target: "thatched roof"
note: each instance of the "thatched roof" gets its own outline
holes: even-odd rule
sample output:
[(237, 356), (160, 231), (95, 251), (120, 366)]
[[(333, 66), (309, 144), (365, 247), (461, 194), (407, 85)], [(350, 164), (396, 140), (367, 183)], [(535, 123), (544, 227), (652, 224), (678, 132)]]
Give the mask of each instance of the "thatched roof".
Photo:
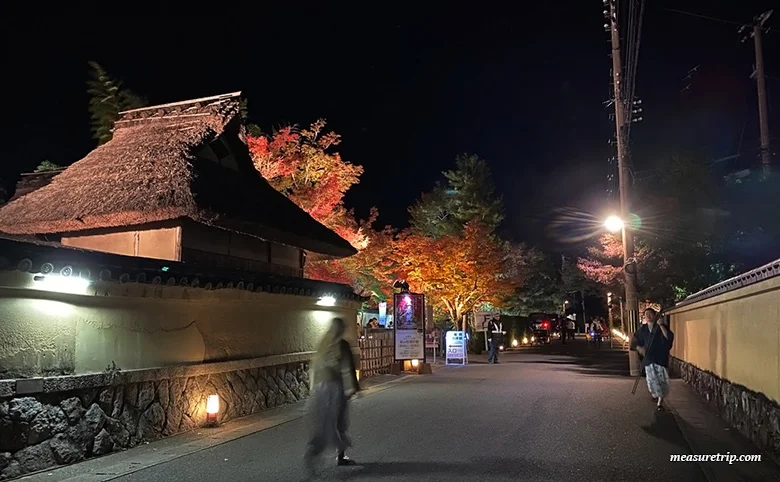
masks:
[(63, 168), (46, 171), (22, 174), (20, 179), (17, 183), (13, 197), (9, 201), (9, 202), (17, 199), (50, 183), (54, 177), (64, 171), (64, 168)]
[[(50, 183), (24, 195), (0, 208), (0, 232), (15, 234), (39, 234), (70, 233), (103, 228), (115, 228), (188, 217), (197, 222), (337, 257), (349, 256), (356, 252), (350, 244), (316, 221), (268, 184), (253, 167), (245, 142), (239, 114), (240, 92), (225, 95), (139, 109), (123, 112), (117, 123), (112, 140), (97, 148), (53, 178)], [(228, 145), (236, 164), (232, 169), (196, 154), (219, 137)]]

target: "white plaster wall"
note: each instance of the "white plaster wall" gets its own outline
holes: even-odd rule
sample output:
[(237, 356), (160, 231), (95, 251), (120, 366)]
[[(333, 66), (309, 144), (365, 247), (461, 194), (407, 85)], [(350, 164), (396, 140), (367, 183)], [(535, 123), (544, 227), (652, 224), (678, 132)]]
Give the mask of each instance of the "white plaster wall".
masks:
[(87, 295), (64, 294), (9, 286), (0, 275), (0, 374), (16, 373), (23, 376), (38, 376), (42, 374), (103, 372), (112, 363), (123, 370), (243, 359), (308, 351), (313, 350), (331, 319), (337, 316), (347, 319), (351, 344), (356, 345), (356, 325), (348, 321), (355, 319), (359, 302), (339, 302), (338, 306), (327, 308), (316, 305), (317, 298), (311, 297), (250, 292), (233, 289), (212, 290), (178, 287), (108, 283), (95, 283)]

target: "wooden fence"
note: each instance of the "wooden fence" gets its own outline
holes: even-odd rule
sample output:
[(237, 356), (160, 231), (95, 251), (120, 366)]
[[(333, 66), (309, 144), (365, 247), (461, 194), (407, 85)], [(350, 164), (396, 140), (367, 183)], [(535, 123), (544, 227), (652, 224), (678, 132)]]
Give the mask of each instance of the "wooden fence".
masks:
[(378, 375), (390, 373), (391, 367), (394, 360), (394, 335), (393, 330), (388, 330), (379, 329), (375, 330), (366, 330), (364, 337), (359, 340), (360, 358), (360, 378), (363, 379)]

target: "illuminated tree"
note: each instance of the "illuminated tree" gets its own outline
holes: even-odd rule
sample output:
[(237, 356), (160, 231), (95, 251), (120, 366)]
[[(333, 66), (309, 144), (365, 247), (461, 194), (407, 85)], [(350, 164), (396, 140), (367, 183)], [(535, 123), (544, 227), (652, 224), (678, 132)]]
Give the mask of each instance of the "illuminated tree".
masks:
[(314, 218), (338, 234), (358, 250), (358, 254), (348, 258), (332, 260), (310, 253), (305, 268), (305, 277), (321, 280), (349, 284), (359, 293), (371, 297), (375, 300), (385, 300), (392, 293), (390, 269), (393, 264), (391, 253), (393, 234), (389, 228), (375, 230), (373, 226), (378, 215), (377, 209), (372, 209), (369, 219), (357, 222), (353, 211), (346, 209), (343, 202), (344, 194), (359, 181), (363, 168), (343, 160), (338, 153), (331, 150), (341, 142), (340, 136), (332, 132), (325, 132), (325, 120), (318, 120), (307, 129), (300, 130), (295, 127), (284, 127), (267, 136), (254, 130), (257, 135), (249, 135), (247, 143), (256, 168), (273, 187), (284, 194)]
[(462, 235), (449, 235), (435, 238), (411, 232), (407, 232), (398, 237), (396, 252), (400, 274), (408, 281), (412, 290), (426, 294), (437, 310), (447, 314), (454, 323), (458, 322), (465, 313), (485, 303), (497, 304), (512, 293), (513, 285), (504, 274), (504, 254), (501, 243), (492, 235), (489, 227), (476, 222), (466, 223)]
[(247, 142), (255, 167), (273, 187), (287, 196), (314, 218), (329, 227), (338, 222), (342, 216), (344, 194), (354, 185), (358, 183), (363, 172), (363, 168), (343, 160), (338, 152), (331, 152), (332, 148), (340, 144), (341, 138), (337, 133), (323, 131), (327, 122), (321, 119), (312, 124), (308, 129), (298, 129), (294, 127), (283, 127), (272, 135), (248, 136)]
[(121, 111), (142, 107), (146, 105), (146, 101), (129, 90), (122, 88), (122, 83), (118, 80), (111, 77), (97, 62), (91, 61), (89, 65), (91, 78), (88, 82), (89, 110), (91, 116), (93, 137), (102, 145), (112, 139), (114, 125)]
[(500, 305), (504, 313), (525, 316), (534, 312), (554, 312), (558, 310), (563, 296), (558, 278), (557, 266), (547, 255), (538, 249), (519, 244), (505, 242), (504, 247), (504, 277), (515, 286), (514, 292)]
[(409, 209), (412, 228), (414, 232), (436, 238), (441, 236), (462, 234), (465, 224), (472, 222), (478, 222), (487, 228), (492, 233), (503, 219), (502, 199), (494, 194), (495, 188), (486, 161), (475, 155), (461, 154), (456, 159), (456, 169), (443, 172), (447, 182), (446, 186), (438, 185), (429, 193), (424, 194), (418, 202)]

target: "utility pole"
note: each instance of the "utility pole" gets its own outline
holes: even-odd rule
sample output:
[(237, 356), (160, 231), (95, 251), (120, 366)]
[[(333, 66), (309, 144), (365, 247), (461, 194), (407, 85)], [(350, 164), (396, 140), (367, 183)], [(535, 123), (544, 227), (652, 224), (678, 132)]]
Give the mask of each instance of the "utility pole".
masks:
[(743, 35), (741, 39), (743, 43), (752, 36), (754, 42), (755, 56), (755, 69), (751, 75), (751, 78), (755, 77), (756, 79), (758, 98), (762, 169), (765, 177), (771, 173), (771, 152), (769, 136), (768, 110), (767, 102), (765, 72), (763, 56), (763, 51), (762, 36), (763, 26), (774, 11), (770, 10), (755, 17), (752, 25), (744, 25), (739, 29), (739, 33)]
[[(631, 175), (626, 143), (625, 130), (626, 126), (625, 117), (626, 102), (633, 99), (623, 99), (622, 72), (620, 40), (617, 11), (617, 0), (604, 0), (605, 5), (609, 3), (609, 24), (612, 52), (612, 67), (617, 145), (621, 217), (624, 224), (622, 231), (625, 286), (625, 297), (627, 317), (627, 334), (633, 334), (638, 328), (637, 272), (634, 256), (634, 244), (631, 229), (630, 195), (631, 185)], [(629, 363), (632, 375), (639, 371), (639, 360), (636, 352), (629, 352)]]
[(756, 77), (758, 93), (761, 151), (761, 157), (763, 173), (766, 177), (771, 173), (771, 156), (769, 136), (769, 129), (766, 87), (762, 43), (762, 29), (763, 25), (772, 13), (772, 9), (756, 18), (753, 28), (753, 35), (756, 61), (756, 69), (755, 73)]

